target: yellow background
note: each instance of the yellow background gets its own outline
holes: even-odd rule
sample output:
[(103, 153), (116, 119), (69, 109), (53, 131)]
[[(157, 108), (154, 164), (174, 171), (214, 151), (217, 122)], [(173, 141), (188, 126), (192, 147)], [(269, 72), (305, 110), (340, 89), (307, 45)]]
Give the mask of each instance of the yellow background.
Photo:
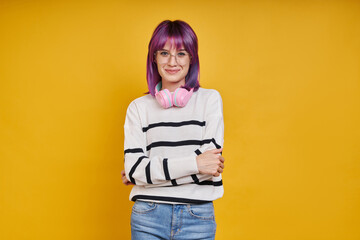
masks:
[(184, 20), (192, 26), (199, 38), (200, 82), (203, 88), (216, 88), (223, 96), (225, 127), (224, 156), (226, 160), (224, 177), (225, 196), (216, 201), (217, 239), (265, 240), (360, 240), (360, 1), (195, 1), (6, 1), (2, 0), (0, 4), (0, 240), (30, 240), (60, 239), (75, 240), (130, 239), (130, 216), (132, 203), (128, 198), (131, 187), (122, 186), (120, 172), (123, 168), (123, 127), (126, 109), (130, 101), (148, 91), (145, 78), (147, 47), (153, 30), (163, 19)]

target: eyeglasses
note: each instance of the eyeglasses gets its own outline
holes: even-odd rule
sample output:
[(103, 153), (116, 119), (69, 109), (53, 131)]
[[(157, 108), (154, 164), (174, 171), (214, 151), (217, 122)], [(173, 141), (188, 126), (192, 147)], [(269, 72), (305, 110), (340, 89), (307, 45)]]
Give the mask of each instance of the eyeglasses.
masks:
[(180, 64), (185, 64), (191, 57), (191, 56), (188, 52), (184, 51), (177, 52), (176, 55), (174, 55), (170, 54), (170, 52), (163, 50), (159, 50), (154, 53), (154, 54), (158, 61), (162, 63), (168, 62), (171, 58), (171, 56), (174, 56), (177, 63)]

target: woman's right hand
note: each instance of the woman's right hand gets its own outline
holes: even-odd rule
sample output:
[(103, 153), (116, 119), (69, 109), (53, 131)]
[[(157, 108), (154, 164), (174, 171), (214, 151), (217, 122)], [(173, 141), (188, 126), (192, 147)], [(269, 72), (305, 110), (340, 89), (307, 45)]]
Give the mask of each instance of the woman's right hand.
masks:
[(125, 170), (122, 170), (121, 172), (122, 180), (123, 184), (127, 186), (130, 185), (136, 185), (134, 184), (126, 178)]
[(219, 149), (215, 149), (206, 151), (196, 157), (199, 173), (212, 175), (216, 177), (220, 175), (223, 171), (224, 167), (224, 162), (225, 158), (218, 154), (222, 152), (222, 148)]

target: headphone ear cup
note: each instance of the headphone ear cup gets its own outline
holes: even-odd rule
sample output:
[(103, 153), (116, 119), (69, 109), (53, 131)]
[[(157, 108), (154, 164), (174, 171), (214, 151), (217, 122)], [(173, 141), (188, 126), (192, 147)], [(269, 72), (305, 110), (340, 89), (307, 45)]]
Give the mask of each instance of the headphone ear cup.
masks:
[(184, 107), (187, 103), (192, 95), (193, 91), (189, 91), (184, 88), (178, 88), (174, 93), (174, 99), (173, 104), (178, 107)]
[(159, 104), (164, 108), (168, 108), (173, 106), (173, 102), (171, 94), (167, 88), (156, 93), (155, 96)]

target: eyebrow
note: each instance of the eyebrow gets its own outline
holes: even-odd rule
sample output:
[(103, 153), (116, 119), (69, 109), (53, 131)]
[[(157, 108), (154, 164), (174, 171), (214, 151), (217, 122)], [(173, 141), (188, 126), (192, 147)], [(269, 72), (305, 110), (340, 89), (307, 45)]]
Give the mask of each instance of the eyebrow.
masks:
[[(166, 49), (165, 49), (161, 49), (158, 51), (170, 51)], [(187, 51), (184, 49), (180, 49), (177, 51)]]

